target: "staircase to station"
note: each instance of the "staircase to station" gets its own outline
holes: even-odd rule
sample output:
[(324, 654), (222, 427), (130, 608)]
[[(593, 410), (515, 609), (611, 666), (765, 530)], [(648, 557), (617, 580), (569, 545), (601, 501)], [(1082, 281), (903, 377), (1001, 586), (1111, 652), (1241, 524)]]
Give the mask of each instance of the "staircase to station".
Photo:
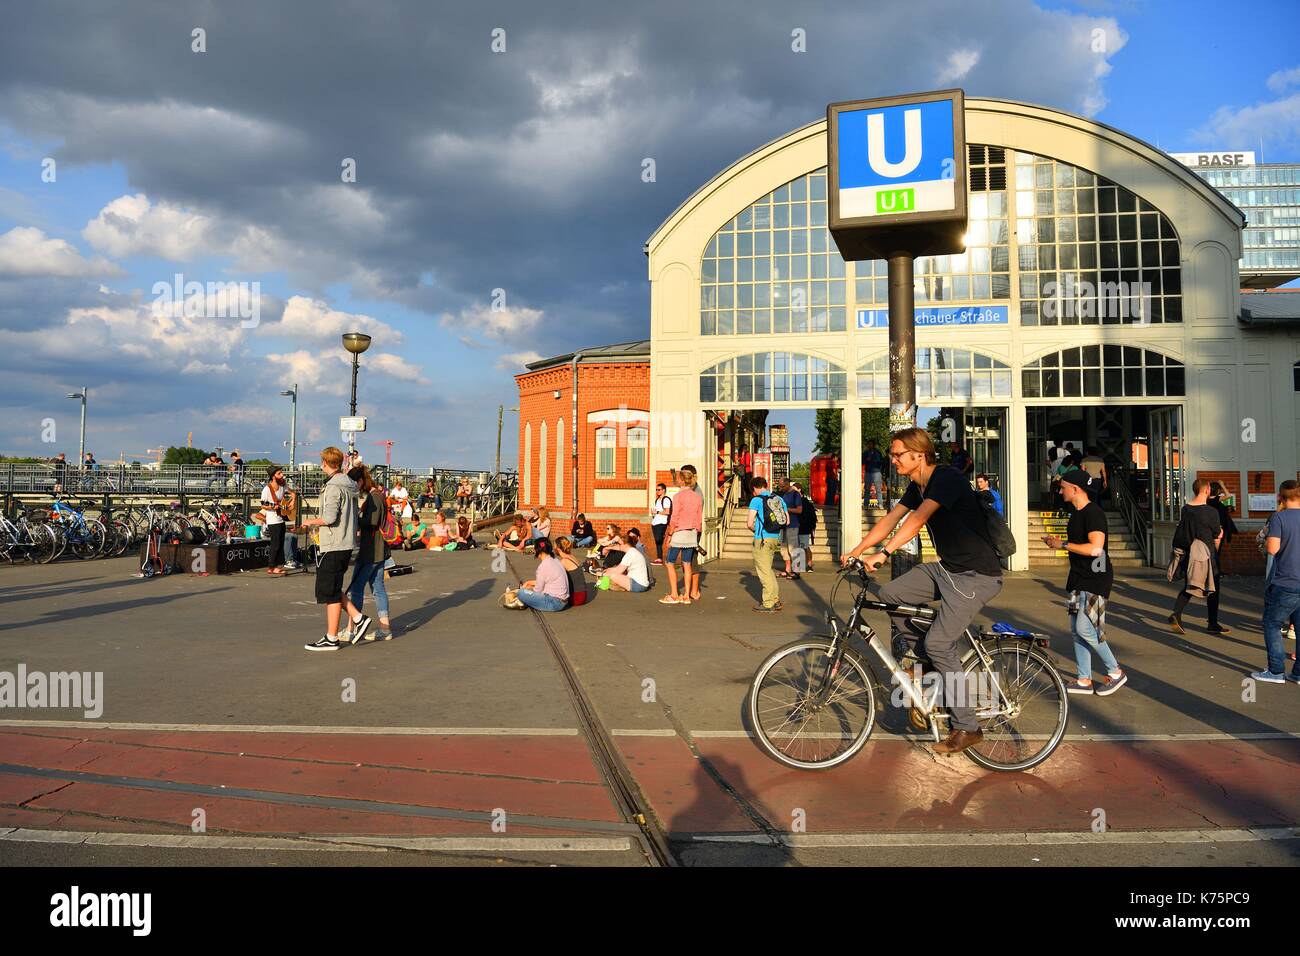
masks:
[[(1040, 539), (1049, 532), (1064, 537), (1068, 515), (1036, 510), (1029, 513), (1029, 540), (1019, 542), (1020, 549), (1028, 551), (1030, 568), (1068, 565), (1068, 552), (1050, 550)], [(1144, 565), (1142, 554), (1130, 530), (1119, 512), (1106, 512), (1109, 526), (1108, 537), (1108, 551), (1112, 564), (1117, 567), (1140, 567)], [(839, 554), (839, 514), (837, 508), (830, 509), (818, 508), (818, 520), (811, 557), (813, 565), (837, 562)], [(725, 558), (751, 558), (753, 534), (747, 527), (743, 508), (737, 508), (728, 525), (721, 556)], [(873, 504), (863, 512), (862, 535), (866, 533), (887, 512)], [(937, 559), (928, 530), (923, 528), (921, 534), (923, 562)]]

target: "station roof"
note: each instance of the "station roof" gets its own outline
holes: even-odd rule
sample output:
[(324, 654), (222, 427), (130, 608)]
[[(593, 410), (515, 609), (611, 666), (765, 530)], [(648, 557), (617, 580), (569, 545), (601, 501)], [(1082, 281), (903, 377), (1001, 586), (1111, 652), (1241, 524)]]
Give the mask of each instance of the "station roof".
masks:
[(1268, 327), (1300, 327), (1300, 288), (1274, 291), (1242, 292), (1240, 321), (1247, 326)]
[(580, 354), (579, 364), (599, 362), (624, 361), (631, 359), (644, 358), (648, 360), (651, 352), (649, 339), (636, 341), (584, 348), (577, 351), (536, 361), (524, 366), (531, 372), (571, 363), (575, 356)]

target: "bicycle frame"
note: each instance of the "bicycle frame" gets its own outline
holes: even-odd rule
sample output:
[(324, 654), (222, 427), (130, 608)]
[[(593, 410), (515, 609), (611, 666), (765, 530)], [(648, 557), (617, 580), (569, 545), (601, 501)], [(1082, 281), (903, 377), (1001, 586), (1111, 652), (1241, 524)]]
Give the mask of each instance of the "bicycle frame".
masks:
[[(902, 604), (898, 605), (868, 599), (865, 585), (855, 599), (853, 610), (843, 626), (832, 610), (827, 610), (826, 619), (833, 631), (830, 666), (816, 696), (822, 697), (828, 693), (838, 672), (850, 635), (858, 634), (881, 661), (914, 707), (929, 718), (933, 732), (937, 733), (936, 720), (948, 716), (935, 707), (935, 700), (926, 700), (922, 688), (901, 665), (878, 634), (864, 618), (864, 610), (878, 610), (893, 616), (918, 617), (932, 620), (935, 612), (931, 608)], [(1011, 705), (992, 665), (992, 659), (967, 627), (964, 632), (971, 649), (960, 657), (964, 666), (973, 654), (978, 656), (983, 670), (988, 676), (1000, 702), (999, 712), (1007, 712)]]

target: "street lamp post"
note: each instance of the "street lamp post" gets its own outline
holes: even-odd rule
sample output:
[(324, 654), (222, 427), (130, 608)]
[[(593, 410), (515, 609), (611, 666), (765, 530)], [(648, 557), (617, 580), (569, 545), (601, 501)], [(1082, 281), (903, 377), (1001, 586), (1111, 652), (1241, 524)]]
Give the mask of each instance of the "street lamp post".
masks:
[(289, 469), (291, 473), (295, 469), (296, 459), (296, 449), (297, 445), (296, 436), (296, 408), (298, 393), (298, 386), (296, 382), (290, 390), (284, 390), (279, 393), (283, 396), (291, 397), (292, 406), (291, 419), (291, 434), (289, 442), (290, 454)]
[[(503, 405), (499, 405), (498, 416), (498, 428), (495, 465), (495, 475), (499, 476), (501, 472), (501, 445), (503, 422), (503, 415), (505, 408)], [(520, 411), (519, 407), (510, 407), (510, 411)]]
[[(357, 332), (353, 332), (342, 335), (342, 342), (345, 349), (352, 354), (352, 376), (350, 410), (350, 415), (356, 417), (356, 403), (357, 383), (359, 367), (359, 355), (368, 349), (371, 343), (371, 336)], [(355, 455), (355, 432), (349, 432), (349, 456)]]
[(81, 404), (80, 415), (80, 433), (78, 463), (78, 468), (84, 467), (87, 402), (88, 388), (84, 386), (79, 392), (69, 393), (66, 397), (70, 399), (79, 399)]

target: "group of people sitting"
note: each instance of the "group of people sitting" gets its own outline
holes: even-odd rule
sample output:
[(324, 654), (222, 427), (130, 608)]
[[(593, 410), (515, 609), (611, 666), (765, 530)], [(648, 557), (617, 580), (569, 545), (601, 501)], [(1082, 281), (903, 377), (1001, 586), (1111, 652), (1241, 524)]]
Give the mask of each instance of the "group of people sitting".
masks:
[(417, 513), (400, 521), (401, 545), (404, 551), (422, 548), (429, 550), (453, 550), (478, 547), (472, 532), (472, 525), (466, 516), (459, 516), (450, 524), (443, 511), (438, 511), (431, 522), (426, 522)]
[[(653, 584), (649, 571), (649, 560), (638, 528), (633, 527), (624, 532), (614, 523), (607, 524), (603, 537), (597, 538), (594, 527), (584, 514), (577, 514), (568, 535), (551, 540), (551, 520), (547, 508), (541, 507), (526, 513), (516, 514), (511, 527), (497, 535), (497, 548), (519, 552), (532, 551), (537, 561), (536, 576), (517, 589), (508, 589), (502, 602), (508, 607), (555, 611), (587, 603), (589, 596), (587, 573), (595, 576), (595, 589), (640, 593), (650, 590)], [(584, 560), (574, 555), (575, 548), (590, 548)]]

